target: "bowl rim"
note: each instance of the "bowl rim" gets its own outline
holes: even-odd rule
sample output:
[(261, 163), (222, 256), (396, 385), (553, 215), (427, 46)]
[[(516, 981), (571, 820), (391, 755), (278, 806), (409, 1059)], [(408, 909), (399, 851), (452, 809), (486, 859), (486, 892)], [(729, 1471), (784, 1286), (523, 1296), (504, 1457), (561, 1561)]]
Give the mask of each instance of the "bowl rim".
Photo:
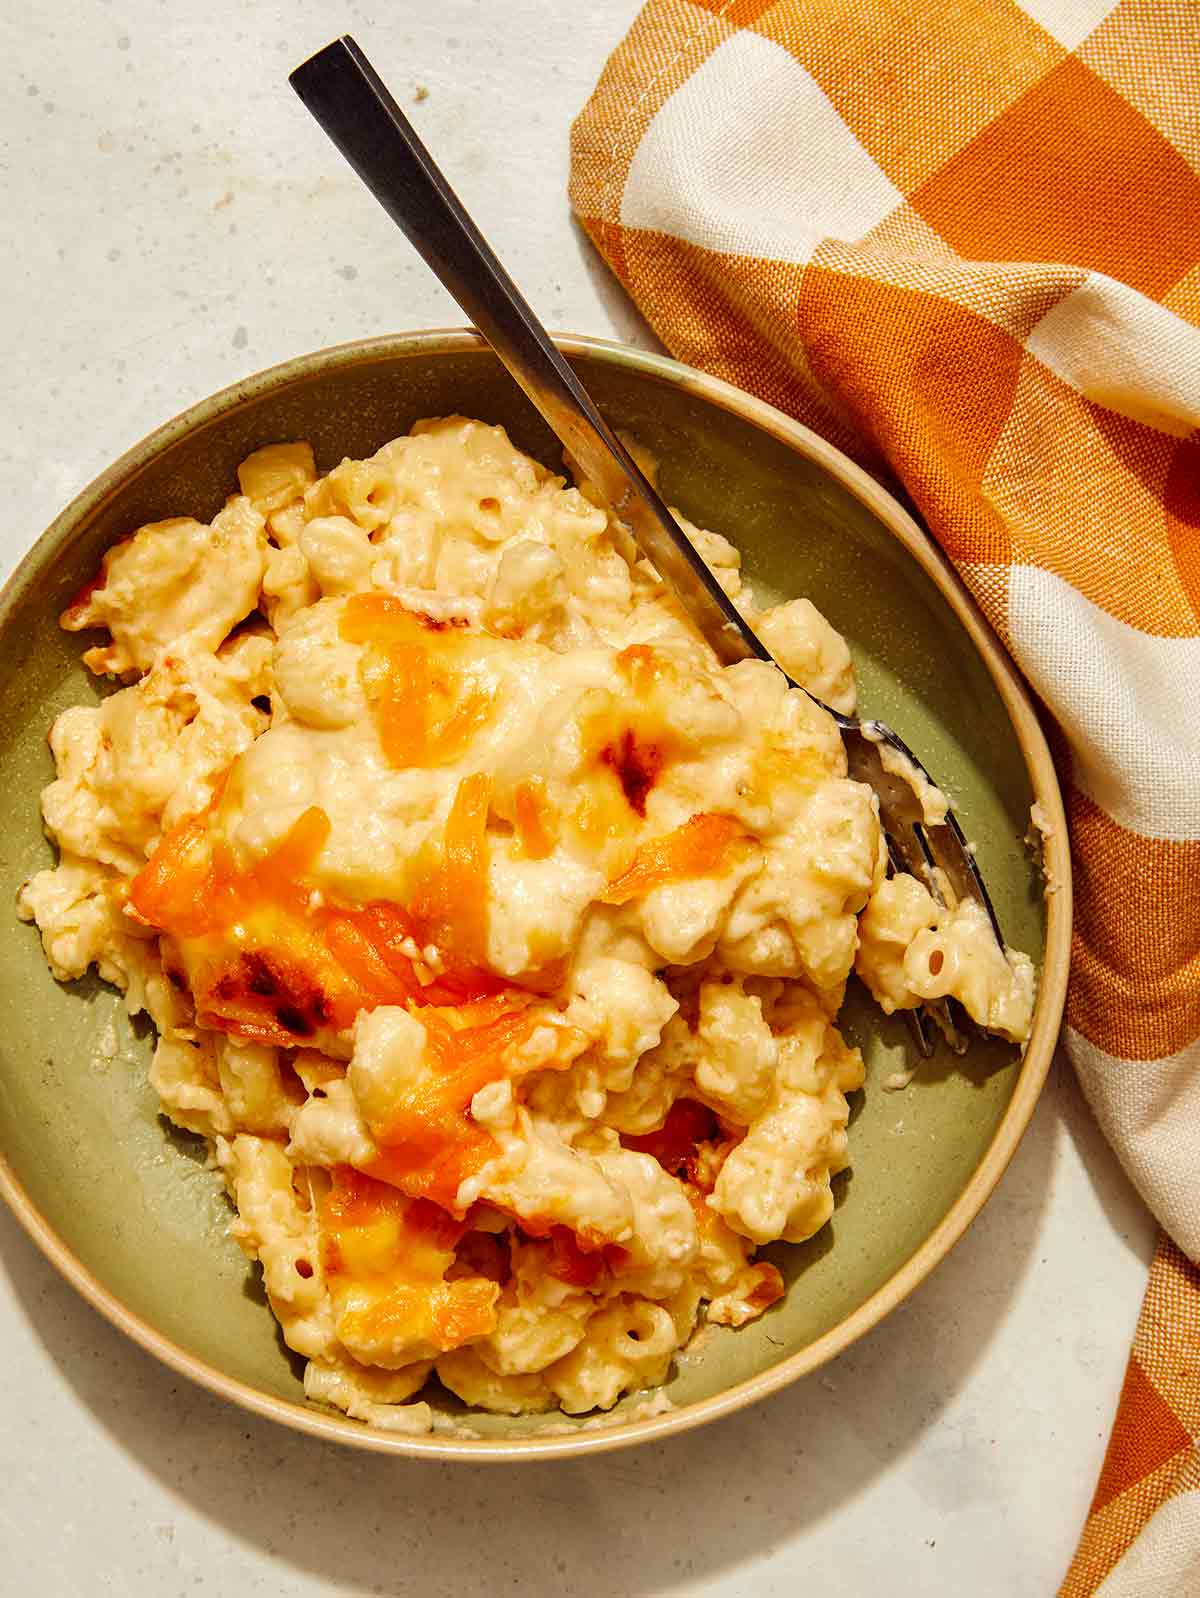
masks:
[[(980, 1162), (941, 1221), (891, 1277), (839, 1324), (780, 1363), (711, 1397), (639, 1419), (552, 1436), (499, 1439), (393, 1433), (349, 1421), (308, 1404), (277, 1397), (231, 1376), (173, 1341), (123, 1304), (63, 1242), (0, 1151), (0, 1194), (28, 1236), (74, 1288), (115, 1327), (168, 1367), (248, 1411), (309, 1434), (379, 1453), (445, 1461), (511, 1463), (590, 1455), (672, 1436), (738, 1411), (820, 1367), (873, 1327), (917, 1287), (962, 1236), (996, 1187), (1032, 1115), (1052, 1061), (1065, 1003), (1071, 935), (1071, 865), (1062, 797), (1048, 745), (1028, 690), (973, 598), (939, 548), (882, 484), (816, 433), (761, 399), (679, 361), (614, 341), (575, 334), (552, 335), (564, 354), (635, 370), (684, 390), (746, 420), (824, 470), (877, 517), (911, 555), (947, 601), (991, 674), (1021, 747), (1034, 794), (1046, 821), (1044, 856), (1048, 879), (1058, 884), (1048, 899), (1045, 951), (1033, 1026), (1011, 1099)], [(263, 395), (329, 370), (393, 359), (487, 350), (486, 342), (471, 329), (446, 328), (387, 334), (324, 348), (268, 367), (197, 401), (146, 435), (79, 492), (19, 561), (0, 590), (0, 630), (39, 567), (79, 523), (156, 456), (180, 439)]]

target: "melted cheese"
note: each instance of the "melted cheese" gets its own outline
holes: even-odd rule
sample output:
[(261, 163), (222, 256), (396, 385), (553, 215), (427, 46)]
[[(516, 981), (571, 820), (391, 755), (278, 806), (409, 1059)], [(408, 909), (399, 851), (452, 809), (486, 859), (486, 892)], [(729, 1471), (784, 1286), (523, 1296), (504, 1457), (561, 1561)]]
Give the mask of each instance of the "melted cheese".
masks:
[[(1027, 1024), (1028, 968), (991, 950), (970, 916), (889, 918), (884, 854), (872, 795), (850, 780), (837, 725), (769, 663), (720, 667), (657, 575), (604, 510), (515, 449), (501, 430), (458, 417), (423, 423), (371, 456), (319, 475), (307, 445), (267, 446), (242, 463), (241, 494), (211, 522), (152, 523), (113, 548), (64, 616), (64, 626), (110, 629), (87, 663), (139, 679), (95, 708), (73, 707), (51, 729), (57, 773), (42, 810), (63, 857), (21, 890), (56, 973), (72, 978), (95, 962), (160, 1029), (151, 1077), (167, 1115), (211, 1139), (237, 1211), (233, 1235), (260, 1264), (287, 1342), (311, 1360), (306, 1390), (373, 1424), (428, 1431), (433, 1415), (414, 1397), (431, 1368), (466, 1401), (504, 1413), (608, 1407), (628, 1389), (663, 1380), (707, 1299), (709, 1319), (735, 1326), (767, 1308), (783, 1290), (777, 1268), (751, 1256), (758, 1242), (808, 1237), (831, 1213), (830, 1177), (847, 1162), (848, 1095), (862, 1083), (862, 1063), (832, 1026), (858, 945), (899, 1003), (940, 983), (1015, 1038)], [(759, 611), (724, 537), (682, 523), (701, 555), (796, 679), (847, 711), (855, 697), (848, 649), (806, 600)]]
[(641, 845), (629, 867), (608, 886), (603, 896), (603, 903), (619, 906), (667, 884), (683, 880), (719, 875), (726, 869), (738, 841), (746, 837), (739, 821), (729, 816), (701, 814), (692, 817), (681, 827), (664, 836)]
[[(314, 866), (329, 835), (329, 818), (317, 806), (306, 809), (275, 848), (251, 863), (240, 864), (222, 833), (219, 802), (169, 833), (130, 886), (129, 903), (142, 921), (166, 933), (181, 956), (201, 1022), (249, 1041), (288, 1045), (346, 1030), (360, 1011), (382, 1004), (455, 1004), (499, 991), (505, 984), (468, 962), (485, 941), (479, 850), (487, 801), (487, 778), (465, 778), (450, 814), (441, 849), (433, 854), (410, 912), (389, 901), (359, 906), (330, 904), (315, 885)], [(430, 937), (461, 960), (452, 966), (439, 957), (437, 975), (410, 951)]]
[(405, 1199), (390, 1187), (346, 1169), (336, 1169), (318, 1210), (322, 1268), (333, 1300), (336, 1332), (342, 1345), (363, 1362), (394, 1369), (456, 1347), (495, 1328), (498, 1285), (481, 1276), (446, 1280), (464, 1227), (430, 1201)]
[(490, 1131), (472, 1114), (472, 1102), (487, 1085), (521, 1075), (524, 1071), (565, 1066), (586, 1040), (562, 1023), (557, 1013), (526, 998), (501, 997), (451, 1009), (428, 1009), (408, 1020), (380, 1009), (359, 1023), (350, 1079), (379, 1152), (369, 1172), (413, 1197), (429, 1197), (450, 1211), (458, 1207), (458, 1193), (463, 1184), (497, 1154), (498, 1146)]

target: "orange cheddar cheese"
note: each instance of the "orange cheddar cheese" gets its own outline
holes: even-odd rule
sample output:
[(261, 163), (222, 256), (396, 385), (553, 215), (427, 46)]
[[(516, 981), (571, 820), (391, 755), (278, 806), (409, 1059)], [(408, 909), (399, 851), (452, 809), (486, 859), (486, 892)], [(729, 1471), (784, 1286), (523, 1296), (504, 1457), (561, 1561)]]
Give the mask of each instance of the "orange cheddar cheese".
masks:
[(386, 758), (395, 768), (442, 766), (460, 757), (491, 715), (495, 699), (492, 690), (480, 684), (478, 667), (471, 658), (471, 641), (455, 626), (410, 610), (392, 596), (373, 593), (354, 595), (347, 603), (340, 626), (341, 636), (348, 642), (368, 645), (360, 667), (363, 686), (373, 712)]
[[(487, 894), (484, 837), (491, 791), (490, 778), (474, 775), (460, 783), (440, 847), (431, 848), (410, 907), (379, 900), (363, 905), (339, 904), (314, 893), (313, 870), (330, 831), (328, 818), (318, 806), (305, 811), (273, 849), (253, 863), (239, 864), (219, 828), (220, 791), (206, 810), (169, 830), (129, 887), (128, 904), (141, 920), (164, 934), (183, 964), (201, 1023), (253, 1042), (289, 1046), (350, 1026), (359, 1011), (383, 1004), (464, 1005), (505, 991), (514, 986), (485, 969)], [(411, 955), (433, 943), (440, 953), (441, 969), (434, 974)]]
[(698, 813), (672, 832), (640, 844), (630, 866), (611, 882), (602, 898), (603, 903), (620, 906), (659, 887), (682, 880), (720, 875), (733, 863), (736, 847), (746, 836), (744, 828), (735, 818), (722, 814)]
[(395, 1190), (345, 1166), (332, 1171), (330, 1187), (318, 1204), (323, 1269), (334, 1303), (337, 1335), (353, 1351), (370, 1352), (380, 1364), (408, 1362), (456, 1347), (495, 1328), (499, 1283), (481, 1276), (465, 1275), (447, 1281), (457, 1244), (467, 1228), (429, 1200), (407, 1198)]

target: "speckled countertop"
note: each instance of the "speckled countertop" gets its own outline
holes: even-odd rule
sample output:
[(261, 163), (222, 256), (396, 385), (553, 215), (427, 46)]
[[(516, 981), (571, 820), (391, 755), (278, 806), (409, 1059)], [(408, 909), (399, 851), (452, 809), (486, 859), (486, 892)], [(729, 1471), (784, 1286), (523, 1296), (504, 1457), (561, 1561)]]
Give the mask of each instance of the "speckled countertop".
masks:
[[(765, 1404), (672, 1443), (585, 1461), (513, 1469), (424, 1466), (338, 1450), (241, 1414), (178, 1379), (120, 1337), (61, 1282), (6, 1215), (0, 1215), (0, 1343), (5, 1427), (0, 1594), (26, 1595), (347, 1594), (715, 1594), (1021, 1598), (1050, 1594), (1065, 1567), (1094, 1483), (1138, 1307), (1154, 1229), (1098, 1135), (1067, 1072), (1057, 1069), (1022, 1148), (980, 1221), (916, 1297), (832, 1366)], [(7, 569), (75, 490), (157, 422), (236, 377), (306, 349), (385, 330), (461, 323), (460, 314), (338, 162), (285, 83), (286, 70), (337, 33), (351, 29), (370, 52), (549, 325), (654, 344), (570, 221), (564, 194), (567, 126), (636, 10), (635, 0), (374, 2), (89, 0), (5, 9), (0, 29), (8, 86), (1, 114), (10, 241), (0, 262), (6, 370), (0, 558)]]

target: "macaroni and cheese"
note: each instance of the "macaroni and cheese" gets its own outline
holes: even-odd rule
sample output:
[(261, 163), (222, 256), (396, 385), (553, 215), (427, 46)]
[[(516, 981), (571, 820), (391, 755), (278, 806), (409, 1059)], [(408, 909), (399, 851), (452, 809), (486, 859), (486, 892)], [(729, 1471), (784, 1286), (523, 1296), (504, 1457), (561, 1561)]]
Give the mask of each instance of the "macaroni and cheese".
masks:
[[(588, 488), (570, 486), (515, 449), (502, 429), (451, 416), (319, 476), (306, 444), (268, 445), (239, 468), (240, 491), (208, 525), (182, 517), (145, 526), (114, 547), (62, 618), (65, 628), (103, 632), (84, 660), (126, 684), (96, 707), (67, 709), (49, 735), (58, 773), (41, 802), (60, 860), (21, 889), (20, 912), (38, 923), (53, 975), (70, 980), (92, 965), (158, 1028), (151, 1078), (170, 1119), (209, 1140), (236, 1211), (232, 1234), (257, 1261), (287, 1344), (307, 1359), (307, 1394), (375, 1425), (420, 1432), (433, 1423), (420, 1393), (433, 1378), (470, 1405), (499, 1413), (608, 1410), (624, 1392), (660, 1385), (700, 1319), (740, 1327), (780, 1298), (784, 1281), (758, 1247), (813, 1236), (833, 1213), (831, 1178), (848, 1165), (848, 1095), (863, 1084), (863, 1062), (835, 1027), (846, 981), (855, 967), (887, 1011), (950, 993), (982, 1024), (1018, 1041), (1027, 1035), (1033, 990), (1030, 962), (999, 950), (971, 905), (947, 910), (912, 878), (888, 877), (873, 794), (851, 780), (834, 720), (770, 664), (721, 667)], [(683, 523), (705, 560), (788, 672), (828, 705), (851, 711), (856, 687), (847, 646), (806, 599), (758, 609), (726, 539)]]

